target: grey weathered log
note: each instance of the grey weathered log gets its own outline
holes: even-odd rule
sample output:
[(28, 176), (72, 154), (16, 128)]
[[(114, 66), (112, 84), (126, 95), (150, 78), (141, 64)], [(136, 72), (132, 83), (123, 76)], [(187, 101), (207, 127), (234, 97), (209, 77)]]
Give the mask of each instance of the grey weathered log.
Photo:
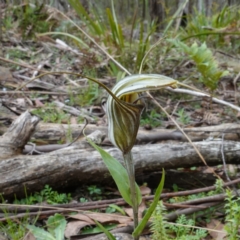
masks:
[[(41, 139), (43, 141), (53, 144), (57, 143), (57, 142), (66, 140), (66, 137), (69, 132), (71, 133), (73, 138), (77, 136), (85, 124), (70, 124), (72, 125), (62, 124), (44, 123), (40, 122), (37, 127), (32, 139), (33, 140)], [(193, 128), (184, 128), (184, 130), (188, 135), (192, 141), (199, 141), (204, 140), (210, 137), (213, 138), (221, 138), (223, 132), (225, 135), (224, 139), (229, 140), (239, 140), (240, 130), (240, 124), (234, 124), (230, 123), (228, 124), (222, 124), (217, 126), (213, 126)], [(142, 129), (140, 129), (137, 136), (137, 143), (147, 142), (152, 141), (175, 140), (180, 141), (186, 141), (186, 139), (183, 135), (179, 130), (161, 129), (154, 129), (150, 131)], [(89, 134), (97, 130), (104, 132), (107, 136), (107, 126), (99, 126), (90, 124), (86, 126), (85, 133)]]
[[(44, 155), (34, 156), (27, 156), (21, 155), (0, 161), (0, 191), (6, 197), (14, 193), (21, 196), (24, 195), (24, 185), (28, 192), (34, 192), (42, 189), (46, 183), (57, 189), (62, 187), (81, 186), (82, 184), (101, 183), (108, 183), (112, 179), (98, 152), (91, 148), (87, 149), (79, 149), (75, 146), (70, 146)], [(176, 168), (202, 165), (202, 162), (193, 148), (189, 143), (163, 143), (159, 144), (136, 146), (133, 149), (133, 157), (135, 161), (136, 171), (136, 177), (146, 173), (164, 169), (172, 169)], [(196, 142), (195, 144), (202, 154), (209, 165), (222, 164), (222, 160), (221, 151), (222, 141), (208, 141)], [(240, 143), (232, 141), (225, 141), (224, 144), (225, 159), (227, 163), (240, 163)], [(120, 151), (115, 148), (111, 148), (106, 151), (122, 162), (122, 157)]]
[(8, 129), (6, 133), (2, 136), (0, 138), (0, 161), (7, 158), (12, 157), (21, 153), (25, 145), (29, 140), (32, 134), (35, 129), (35, 127), (39, 121), (39, 118), (35, 116), (31, 116), (29, 112), (26, 111), (26, 112), (16, 119)]

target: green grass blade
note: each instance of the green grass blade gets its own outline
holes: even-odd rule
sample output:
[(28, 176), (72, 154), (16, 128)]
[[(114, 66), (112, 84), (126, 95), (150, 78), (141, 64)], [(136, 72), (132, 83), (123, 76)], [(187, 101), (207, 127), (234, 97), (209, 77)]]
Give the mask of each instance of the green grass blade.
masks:
[(113, 39), (113, 40), (119, 47), (123, 48), (124, 46), (124, 39), (122, 31), (121, 25), (118, 25), (118, 23), (116, 19), (116, 15), (114, 18), (114, 16), (109, 8), (107, 8), (106, 11), (108, 19), (109, 24), (110, 26)]
[(91, 16), (89, 14), (84, 8), (80, 2), (79, 0), (68, 0), (70, 5), (71, 5), (72, 9), (73, 7), (74, 9), (77, 13), (81, 19), (86, 21), (87, 20), (89, 24), (88, 23), (88, 27), (90, 23), (90, 25), (94, 31), (97, 35), (101, 35), (102, 34), (101, 29), (98, 24), (97, 24), (93, 21)]
[(125, 43), (123, 34), (122, 30), (122, 26), (120, 25), (118, 25), (118, 34), (119, 42), (122, 49), (124, 46), (124, 41)]
[(174, 14), (173, 16), (166, 27), (163, 32), (162, 37), (165, 36), (166, 33), (172, 25), (174, 21), (178, 16), (179, 16), (180, 12), (181, 14), (186, 5), (189, 1), (190, 0), (184, 0), (186, 1), (182, 3), (182, 4)]
[(109, 204), (109, 208), (110, 207), (114, 209), (120, 213), (125, 216), (126, 214), (124, 210), (122, 208), (115, 204)]
[(141, 221), (138, 226), (134, 231), (132, 235), (135, 237), (139, 236), (141, 234), (145, 227), (152, 214), (156, 207), (160, 198), (161, 192), (162, 192), (165, 180), (165, 172), (163, 168), (162, 177), (160, 183), (158, 186), (157, 190), (156, 190), (154, 198), (152, 203), (147, 211), (145, 215)]
[(139, 70), (141, 63), (143, 56), (144, 58), (144, 52), (143, 54), (144, 48), (143, 35), (144, 29), (142, 21), (140, 24), (139, 40), (137, 55), (136, 61), (135, 65), (135, 72), (137, 72), (136, 70)]
[(118, 36), (117, 27), (112, 15), (112, 14), (109, 8), (106, 9), (106, 10), (108, 18), (109, 24), (110, 26), (113, 39), (114, 42), (119, 45)]
[(116, 239), (112, 234), (112, 233), (107, 230), (104, 226), (97, 221), (96, 220), (94, 221), (99, 228), (103, 231), (109, 240), (116, 240)]
[(117, 19), (115, 11), (114, 4), (113, 0), (111, 0), (111, 4), (112, 14), (114, 21), (116, 24), (117, 26), (118, 24)]
[(63, 32), (47, 32), (45, 33), (37, 34), (37, 36), (52, 35), (63, 35), (71, 38), (78, 42), (80, 45), (86, 48), (88, 48), (90, 47), (86, 44), (79, 38), (71, 34)]

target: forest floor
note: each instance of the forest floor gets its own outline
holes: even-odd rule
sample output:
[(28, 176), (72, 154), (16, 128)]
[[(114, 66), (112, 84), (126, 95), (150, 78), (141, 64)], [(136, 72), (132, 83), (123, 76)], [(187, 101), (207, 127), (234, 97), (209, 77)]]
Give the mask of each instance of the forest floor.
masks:
[[(57, 41), (57, 37), (49, 35), (39, 37), (29, 36), (26, 29), (21, 29), (17, 20), (1, 33), (0, 78), (0, 131), (2, 136), (15, 120), (26, 111), (40, 118), (42, 124), (68, 125), (70, 129), (72, 125), (85, 124), (85, 118), (97, 128), (106, 128), (108, 123), (104, 109), (107, 94), (104, 89), (89, 81), (84, 77), (71, 75), (65, 72), (73, 72), (94, 78), (104, 84), (111, 89), (119, 79), (123, 78), (123, 73), (117, 74), (113, 70), (111, 61), (94, 43), (89, 43), (88, 49), (68, 41), (65, 35)], [(220, 79), (215, 90), (211, 91), (198, 80), (199, 74), (196, 70), (195, 63), (173, 50), (166, 54), (165, 60), (160, 57), (156, 60), (158, 50), (149, 57), (147, 72), (162, 74), (176, 79), (199, 89), (216, 98), (227, 102), (232, 105), (224, 105), (213, 101), (211, 97), (204, 97), (182, 93), (175, 93), (168, 90), (164, 90), (153, 92), (155, 98), (168, 113), (170, 118), (160, 110), (145, 96), (144, 100), (146, 107), (141, 120), (140, 129), (147, 135), (153, 133), (158, 129), (166, 130), (166, 134), (156, 138), (141, 141), (137, 144), (141, 146), (168, 144), (181, 144), (183, 139), (176, 140), (172, 137), (166, 136), (178, 129), (172, 119), (176, 121), (182, 129), (198, 129), (203, 135), (194, 140), (194, 133), (190, 138), (194, 141), (209, 141), (209, 158), (211, 158), (211, 141), (220, 141), (223, 147), (226, 141), (239, 141), (240, 128), (228, 129), (229, 124), (240, 125), (240, 111), (236, 110), (239, 104), (239, 53), (234, 54), (232, 50), (220, 51), (216, 48), (211, 48), (219, 67), (230, 73)], [(2, 203), (6, 203), (8, 199), (9, 206), (0, 206), (0, 239), (36, 239), (26, 228), (26, 224), (31, 223), (40, 226), (46, 226), (47, 219), (55, 214), (62, 214), (67, 220), (67, 224), (64, 237), (72, 239), (94, 239), (93, 234), (100, 232), (91, 219), (101, 222), (105, 227), (123, 233), (131, 233), (132, 216), (131, 209), (123, 200), (113, 182), (109, 180), (109, 186), (89, 179), (89, 183), (84, 182), (59, 188), (49, 182), (43, 189), (25, 193), (25, 197), (12, 194), (3, 197)], [(161, 198), (165, 207), (161, 213), (166, 215), (165, 221), (171, 222), (167, 228), (171, 239), (227, 239), (226, 225), (229, 218), (224, 211), (226, 188), (226, 182), (234, 191), (228, 199), (234, 204), (233, 196), (237, 195), (239, 180), (239, 166), (236, 159), (224, 158), (224, 151), (219, 148), (218, 159), (219, 164), (213, 163), (211, 168), (200, 161), (174, 167), (167, 167), (163, 194)], [(161, 178), (162, 171), (158, 170), (136, 175), (144, 200), (139, 209), (142, 215), (154, 197), (154, 192)], [(29, 141), (39, 146), (46, 146), (52, 144), (70, 144), (76, 138), (70, 133), (66, 133), (64, 137), (44, 139), (37, 139), (33, 136)], [(25, 237), (14, 238), (8, 230), (9, 226), (16, 232), (25, 231)], [(141, 239), (151, 239), (153, 230), (148, 226)], [(109, 141), (104, 143), (104, 138), (102, 146), (106, 149), (113, 147)], [(33, 204), (38, 207), (29, 211), (27, 205)], [(75, 209), (89, 212), (70, 214)], [(37, 76), (47, 72), (55, 72), (51, 74), (47, 74), (31, 80)], [(149, 67), (154, 58), (154, 70)], [(117, 51), (111, 55), (118, 58)], [(163, 48), (167, 48), (167, 43), (162, 43)], [(129, 70), (134, 64), (129, 63)], [(135, 61), (130, 56), (129, 61)], [(203, 128), (209, 126), (209, 131)], [(236, 212), (240, 212), (238, 205)], [(33, 156), (38, 155), (37, 150)], [(218, 177), (224, 181), (219, 182)], [(209, 159), (205, 158), (207, 164)]]

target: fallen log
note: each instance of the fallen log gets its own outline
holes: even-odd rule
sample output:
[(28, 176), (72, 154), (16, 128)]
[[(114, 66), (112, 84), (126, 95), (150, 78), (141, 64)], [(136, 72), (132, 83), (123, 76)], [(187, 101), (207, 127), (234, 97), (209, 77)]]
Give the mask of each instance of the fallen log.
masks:
[[(62, 124), (44, 123), (40, 122), (36, 128), (36, 130), (31, 139), (32, 141), (36, 141), (40, 140), (46, 143), (55, 144), (60, 141), (65, 142), (68, 134), (71, 133), (73, 139), (77, 137), (79, 133), (84, 126), (84, 124), (70, 124), (72, 125)], [(204, 140), (208, 138), (220, 138), (224, 132), (224, 139), (236, 141), (240, 140), (240, 124), (235, 124), (229, 123), (227, 124), (223, 124), (216, 126), (212, 126), (193, 128), (182, 128), (192, 141), (199, 141)], [(179, 130), (171, 129), (161, 129), (145, 130), (141, 127), (138, 132), (136, 144), (141, 143), (163, 141), (168, 140), (187, 141), (185, 137)], [(88, 124), (85, 130), (85, 134), (89, 134), (97, 130), (102, 131), (107, 137), (107, 126), (99, 126), (91, 124)], [(110, 144), (107, 138), (103, 143)]]
[[(6, 133), (0, 139), (0, 192), (5, 198), (14, 194), (23, 196), (25, 191), (32, 192), (40, 190), (47, 184), (49, 184), (56, 189), (95, 183), (108, 183), (112, 179), (98, 152), (93, 149), (83, 138), (72, 144), (65, 145), (64, 148), (45, 154), (28, 156), (19, 154), (33, 132), (38, 122), (38, 118), (31, 116), (27, 111), (17, 118), (13, 123)], [(163, 170), (161, 168), (170, 169), (202, 165), (202, 162), (190, 143), (166, 142), (164, 143), (141, 145), (135, 146), (132, 150), (136, 168), (136, 177), (141, 176), (147, 173)], [(222, 146), (225, 156), (226, 163), (239, 163), (240, 155), (240, 142), (216, 140), (212, 141), (203, 141), (194, 143), (201, 153), (209, 165), (222, 164)], [(122, 156), (120, 151), (113, 147), (105, 150), (122, 163)], [(90, 133), (94, 130), (88, 126), (86, 133)], [(230, 132), (234, 131), (231, 124), (229, 126)], [(235, 132), (237, 132), (238, 125), (235, 125)], [(222, 128), (218, 127), (217, 132), (221, 131)], [(78, 126), (78, 134), (81, 129)], [(99, 144), (103, 140), (100, 137)], [(97, 135), (103, 136), (105, 133)], [(209, 130), (208, 127), (205, 131)]]
[[(91, 148), (85, 149), (78, 149), (77, 146), (71, 146), (42, 155), (34, 156), (29, 156), (21, 155), (0, 161), (0, 192), (6, 197), (13, 194), (23, 195), (25, 187), (28, 192), (40, 191), (46, 183), (57, 189), (75, 186), (81, 186), (81, 184), (103, 183), (108, 183), (112, 179), (98, 152)], [(160, 171), (163, 169), (172, 169), (182, 167), (198, 166), (203, 164), (199, 157), (193, 148), (190, 143), (163, 143), (154, 145), (135, 146), (132, 150), (136, 168), (136, 177), (149, 172)], [(204, 141), (194, 143), (201, 153), (209, 165), (213, 165), (222, 164), (221, 147), (222, 149), (222, 141)], [(224, 141), (224, 147), (225, 159), (226, 163), (240, 163), (240, 143), (232, 141)], [(116, 147), (105, 150), (117, 159), (122, 162), (121, 152)]]

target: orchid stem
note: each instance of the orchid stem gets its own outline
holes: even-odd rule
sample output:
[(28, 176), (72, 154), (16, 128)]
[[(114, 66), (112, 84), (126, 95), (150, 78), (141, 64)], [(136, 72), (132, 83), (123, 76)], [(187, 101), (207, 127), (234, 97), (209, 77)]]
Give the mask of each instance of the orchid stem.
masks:
[[(130, 186), (130, 192), (132, 204), (133, 212), (134, 228), (135, 230), (138, 225), (138, 206), (137, 191), (135, 181), (135, 171), (134, 164), (131, 151), (123, 155), (125, 165), (128, 175)], [(138, 237), (134, 239), (137, 240), (138, 240)]]

